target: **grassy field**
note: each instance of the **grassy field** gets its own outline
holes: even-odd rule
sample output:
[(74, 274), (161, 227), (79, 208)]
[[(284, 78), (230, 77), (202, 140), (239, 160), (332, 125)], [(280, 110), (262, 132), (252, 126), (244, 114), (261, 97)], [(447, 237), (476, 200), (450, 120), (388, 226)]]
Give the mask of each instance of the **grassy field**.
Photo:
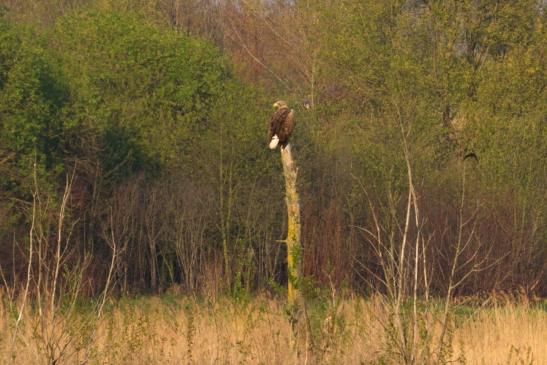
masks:
[[(0, 309), (0, 364), (7, 364), (204, 364), (398, 364), (396, 349), (390, 343), (389, 314), (385, 303), (379, 298), (365, 299), (355, 298), (333, 303), (318, 301), (308, 305), (304, 322), (306, 331), (294, 332), (282, 302), (261, 297), (243, 301), (223, 300), (209, 302), (176, 296), (124, 298), (107, 305), (99, 320), (90, 304), (80, 305), (74, 310), (64, 308), (52, 318), (26, 309), (14, 342), (13, 334), (17, 311), (6, 299)], [(547, 312), (544, 305), (506, 302), (481, 308), (463, 305), (455, 308), (449, 339), (448, 355), (454, 364), (547, 364)], [(438, 325), (433, 311), (423, 322), (434, 336)], [(433, 343), (425, 342), (420, 345), (424, 350)]]

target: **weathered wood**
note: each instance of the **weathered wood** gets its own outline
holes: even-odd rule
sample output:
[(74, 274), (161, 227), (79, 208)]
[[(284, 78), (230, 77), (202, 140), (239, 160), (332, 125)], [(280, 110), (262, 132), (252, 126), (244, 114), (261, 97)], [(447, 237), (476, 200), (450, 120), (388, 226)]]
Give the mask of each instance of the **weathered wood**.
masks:
[(301, 263), (302, 253), (301, 238), (300, 207), (299, 198), (297, 190), (297, 170), (292, 155), (290, 143), (285, 148), (281, 148), (281, 157), (285, 181), (285, 185), (286, 191), (285, 196), (288, 216), (287, 237), (285, 242), (287, 246), (288, 284), (288, 302), (290, 306), (297, 306), (301, 298), (299, 287), (301, 275)]

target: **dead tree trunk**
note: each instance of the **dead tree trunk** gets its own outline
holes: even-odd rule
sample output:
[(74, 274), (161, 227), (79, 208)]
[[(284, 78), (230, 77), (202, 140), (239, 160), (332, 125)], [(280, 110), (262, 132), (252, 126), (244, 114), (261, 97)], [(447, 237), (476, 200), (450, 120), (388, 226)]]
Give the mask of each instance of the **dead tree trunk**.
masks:
[(281, 158), (283, 167), (286, 191), (285, 196), (287, 207), (288, 219), (286, 244), (287, 248), (288, 289), (288, 304), (297, 311), (301, 295), (299, 288), (301, 272), (301, 261), (302, 255), (301, 236), (300, 213), (300, 207), (296, 184), (297, 178), (297, 169), (294, 163), (291, 151), (291, 146), (288, 144), (285, 148), (281, 148)]

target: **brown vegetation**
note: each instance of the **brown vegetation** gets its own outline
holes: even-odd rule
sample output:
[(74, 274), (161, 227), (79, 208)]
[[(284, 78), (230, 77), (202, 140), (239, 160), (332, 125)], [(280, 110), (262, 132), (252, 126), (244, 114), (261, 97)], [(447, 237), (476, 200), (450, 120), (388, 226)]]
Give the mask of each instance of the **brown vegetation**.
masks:
[[(384, 301), (379, 296), (366, 300), (358, 298), (343, 300), (334, 313), (331, 308), (309, 308), (310, 336), (295, 344), (290, 322), (280, 302), (260, 297), (250, 302), (235, 303), (231, 300), (219, 300), (215, 302), (201, 302), (169, 296), (158, 298), (144, 298), (110, 303), (101, 320), (91, 318), (84, 308), (54, 330), (65, 334), (53, 345), (57, 353), (63, 352), (57, 364), (178, 364), (182, 363), (211, 364), (394, 364), (392, 351), (397, 351), (389, 344), (385, 321), (388, 317)], [(461, 305), (450, 330), (451, 352), (454, 364), (490, 364), (494, 365), (544, 364), (547, 354), (544, 339), (547, 335), (547, 313), (526, 302), (515, 304), (504, 302), (477, 309)], [(0, 358), (18, 364), (47, 364), (43, 339), (41, 335), (40, 318), (28, 308), (25, 313), (26, 320), (20, 331), (20, 339), (13, 348), (5, 335), (0, 340)], [(0, 309), (0, 331), (8, 334), (14, 321), (8, 306), (4, 305)]]

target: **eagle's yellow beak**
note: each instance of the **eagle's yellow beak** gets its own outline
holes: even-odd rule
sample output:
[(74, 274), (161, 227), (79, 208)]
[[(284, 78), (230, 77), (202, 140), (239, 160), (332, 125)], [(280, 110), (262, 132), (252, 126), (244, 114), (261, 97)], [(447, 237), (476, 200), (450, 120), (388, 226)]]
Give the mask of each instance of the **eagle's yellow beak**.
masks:
[(273, 107), (276, 108), (280, 105), (276, 102), (276, 103), (273, 104)]

